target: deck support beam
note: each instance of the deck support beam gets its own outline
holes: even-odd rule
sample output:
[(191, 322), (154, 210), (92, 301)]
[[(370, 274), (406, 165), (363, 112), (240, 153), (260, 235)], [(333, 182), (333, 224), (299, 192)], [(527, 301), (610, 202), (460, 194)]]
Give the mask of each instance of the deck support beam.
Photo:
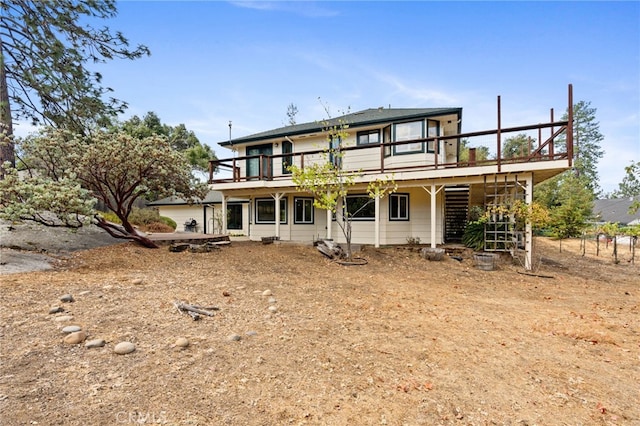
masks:
[(275, 235), (279, 240), (280, 234), (280, 201), (281, 199), (284, 194), (282, 193), (274, 193), (276, 194), (271, 194), (275, 201), (275, 229), (274, 231)]
[[(327, 221), (326, 230), (327, 230), (326, 234), (326, 238), (330, 240), (332, 239), (332, 231), (333, 213), (330, 209), (326, 209), (326, 223)], [(329, 191), (327, 193), (329, 196)]]
[(430, 245), (433, 249), (437, 247), (436, 237), (437, 223), (437, 212), (436, 214), (437, 195), (444, 187), (444, 185), (439, 185), (431, 184), (430, 188), (423, 186), (422, 188), (431, 196), (430, 203), (431, 216), (430, 219), (430, 231), (431, 235), (430, 240), (431, 240)]
[(380, 195), (376, 194), (374, 199), (375, 205), (375, 211), (374, 234), (374, 242), (375, 248), (379, 248), (380, 246)]
[[(532, 257), (533, 253), (533, 236), (531, 220), (527, 220), (525, 227), (525, 270), (531, 271), (533, 267)], [(533, 200), (533, 174), (528, 174), (525, 180), (526, 181), (525, 196), (525, 202), (528, 207), (531, 208)]]
[[(228, 208), (227, 206), (228, 196), (223, 193), (222, 195), (221, 206), (222, 211), (221, 213), (222, 223), (221, 230), (221, 234), (226, 234), (227, 232), (227, 225), (228, 227), (227, 219), (227, 215), (226, 213)], [(215, 217), (215, 213), (214, 211), (214, 215)]]

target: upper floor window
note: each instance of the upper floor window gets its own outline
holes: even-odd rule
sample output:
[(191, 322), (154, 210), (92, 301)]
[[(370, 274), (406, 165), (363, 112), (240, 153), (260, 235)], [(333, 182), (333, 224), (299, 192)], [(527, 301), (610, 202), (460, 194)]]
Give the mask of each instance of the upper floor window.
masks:
[[(394, 140), (395, 142), (416, 140), (424, 138), (424, 121), (417, 121), (402, 123), (398, 123), (394, 125)], [(424, 143), (422, 142), (413, 143), (394, 146), (394, 154), (402, 154), (409, 153), (424, 152)]]
[(340, 136), (331, 136), (329, 144), (329, 161), (337, 168), (341, 168), (342, 164), (342, 154), (341, 150), (342, 146), (342, 141)]
[[(293, 164), (293, 155), (284, 155), (282, 158), (282, 174), (289, 174), (292, 172), (287, 168)], [(293, 151), (293, 146), (292, 142), (288, 141), (281, 141), (282, 151), (283, 154), (291, 154)]]
[(380, 134), (379, 130), (373, 130), (369, 131), (357, 132), (357, 145), (361, 145), (378, 144), (380, 143)]
[[(427, 138), (436, 137), (440, 135), (440, 122), (432, 120), (427, 120)], [(435, 153), (435, 140), (427, 141), (427, 152), (431, 153)]]

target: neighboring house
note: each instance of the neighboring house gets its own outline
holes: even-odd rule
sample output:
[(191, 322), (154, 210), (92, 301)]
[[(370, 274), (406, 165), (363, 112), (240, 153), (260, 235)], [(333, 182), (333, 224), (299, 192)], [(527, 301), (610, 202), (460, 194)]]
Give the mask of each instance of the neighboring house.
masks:
[(640, 225), (640, 209), (633, 214), (629, 213), (631, 205), (634, 201), (640, 201), (640, 197), (635, 197), (636, 198), (606, 199), (599, 199), (594, 201), (593, 214), (596, 221), (600, 223), (618, 223), (621, 225)]
[[(178, 197), (170, 197), (149, 203), (146, 205), (159, 208), (159, 215), (173, 219), (177, 223), (177, 232), (198, 232), (208, 234), (222, 234), (222, 194), (217, 191), (210, 191), (205, 198), (194, 203), (190, 203)], [(247, 235), (249, 223), (249, 200), (233, 198), (226, 200), (227, 217), (225, 233)]]
[[(573, 154), (572, 107), (572, 89), (569, 85), (568, 107), (569, 121), (553, 121), (553, 110), (550, 122), (501, 129), (500, 114), (500, 101), (498, 97), (498, 125), (496, 129), (462, 134), (462, 108), (417, 108), (409, 109), (387, 108), (368, 109), (328, 120), (330, 125), (336, 125), (339, 121), (348, 124), (349, 137), (340, 141), (344, 155), (341, 166), (345, 170), (358, 172), (357, 184), (349, 195), (347, 210), (367, 200), (367, 183), (385, 176), (392, 176), (398, 186), (397, 192), (374, 202), (353, 220), (352, 242), (377, 246), (403, 244), (417, 238), (433, 247), (446, 242), (459, 242), (466, 224), (469, 207), (475, 205), (488, 206), (519, 198), (531, 204), (533, 186), (570, 168)], [(210, 161), (210, 188), (223, 193), (222, 204), (228, 203), (232, 197), (249, 199), (251, 213), (249, 235), (253, 240), (274, 235), (283, 240), (311, 241), (321, 238), (332, 238), (342, 243), (344, 238), (331, 213), (314, 208), (311, 196), (296, 189), (286, 164), (295, 164), (300, 167), (320, 161), (327, 161), (326, 151), (335, 141), (329, 141), (325, 124), (319, 122), (292, 125), (218, 143), (234, 152), (231, 158)], [(501, 152), (506, 139), (524, 133), (531, 138), (529, 155), (507, 158)], [(503, 223), (487, 229), (486, 240), (494, 243), (486, 248), (499, 249), (497, 241), (522, 241), (522, 237), (499, 231), (507, 228)], [(462, 159), (461, 152), (465, 146), (489, 146), (495, 156), (492, 160), (476, 161), (474, 148)], [(524, 246), (530, 262), (531, 229), (527, 226)]]

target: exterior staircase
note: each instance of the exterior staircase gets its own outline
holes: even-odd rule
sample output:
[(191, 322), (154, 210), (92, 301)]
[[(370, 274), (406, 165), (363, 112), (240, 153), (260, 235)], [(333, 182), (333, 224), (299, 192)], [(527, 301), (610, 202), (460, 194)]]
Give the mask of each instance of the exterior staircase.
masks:
[(467, 224), (469, 208), (469, 185), (461, 185), (459, 186), (445, 187), (445, 211), (444, 215), (445, 219), (445, 243), (461, 243), (464, 232)]

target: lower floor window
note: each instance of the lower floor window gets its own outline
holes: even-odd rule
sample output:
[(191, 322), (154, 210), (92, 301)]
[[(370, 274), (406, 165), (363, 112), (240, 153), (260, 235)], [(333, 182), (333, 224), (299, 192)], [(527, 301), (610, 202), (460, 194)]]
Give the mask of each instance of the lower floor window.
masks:
[(294, 223), (299, 224), (314, 224), (314, 213), (313, 198), (294, 198)]
[(395, 221), (409, 220), (409, 194), (396, 194), (398, 193), (389, 195), (389, 220), (397, 220)]
[(371, 220), (375, 219), (375, 203), (373, 199), (366, 195), (348, 195), (346, 198), (346, 213), (354, 220)]
[[(255, 199), (256, 223), (275, 223), (276, 214), (275, 209), (275, 200), (272, 198), (267, 198), (263, 199)], [(280, 200), (280, 216), (279, 223), (287, 223), (287, 199), (283, 197)]]

